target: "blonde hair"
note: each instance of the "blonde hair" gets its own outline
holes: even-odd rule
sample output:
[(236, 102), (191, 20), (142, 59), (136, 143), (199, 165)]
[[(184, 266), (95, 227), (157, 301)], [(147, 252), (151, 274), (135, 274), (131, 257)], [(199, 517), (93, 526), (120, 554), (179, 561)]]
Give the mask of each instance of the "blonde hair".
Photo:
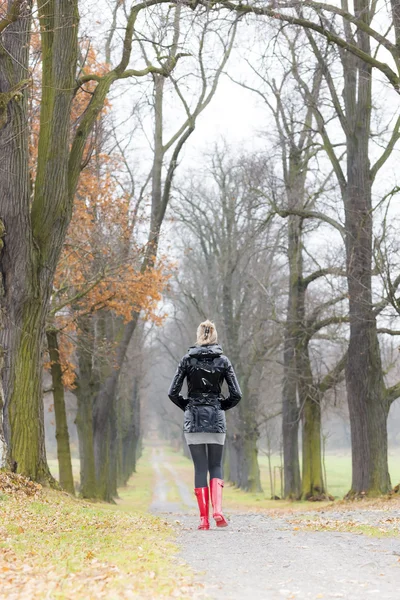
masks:
[(197, 337), (196, 344), (199, 345), (213, 344), (217, 343), (218, 336), (217, 335), (217, 331), (213, 322), (206, 320), (199, 325), (197, 329)]

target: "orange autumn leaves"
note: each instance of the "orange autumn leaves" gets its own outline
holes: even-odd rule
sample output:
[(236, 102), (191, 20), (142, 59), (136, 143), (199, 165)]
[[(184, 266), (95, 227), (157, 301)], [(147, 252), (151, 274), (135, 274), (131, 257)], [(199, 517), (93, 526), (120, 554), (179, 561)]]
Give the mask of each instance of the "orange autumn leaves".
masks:
[[(141, 271), (145, 248), (134, 239), (138, 223), (131, 203), (136, 200), (119, 186), (118, 175), (121, 171), (122, 159), (117, 155), (110, 155), (104, 148), (107, 135), (105, 120), (110, 107), (107, 103), (87, 144), (84, 160), (85, 166), (82, 171), (75, 200), (72, 218), (54, 279), (51, 311), (53, 323), (59, 331), (60, 358), (62, 363), (64, 386), (73, 387), (75, 378), (75, 344), (80, 317), (106, 311), (126, 322), (130, 320), (133, 312), (141, 312), (144, 318), (159, 324), (163, 317), (159, 314), (158, 307), (162, 292), (168, 279), (168, 264), (162, 258), (154, 268)], [(92, 88), (97, 84), (91, 81), (78, 91), (74, 99), (71, 126), (71, 139), (75, 126), (90, 101)], [(83, 52), (86, 56), (83, 72), (103, 75), (108, 67), (99, 63), (93, 49), (89, 48)]]

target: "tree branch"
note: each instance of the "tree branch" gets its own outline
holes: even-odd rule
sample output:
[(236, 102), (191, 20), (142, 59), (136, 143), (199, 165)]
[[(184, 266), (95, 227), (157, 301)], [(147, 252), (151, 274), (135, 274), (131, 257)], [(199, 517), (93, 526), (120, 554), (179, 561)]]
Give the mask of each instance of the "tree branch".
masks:
[(396, 399), (400, 397), (400, 382), (386, 389), (385, 394), (385, 398), (390, 408), (390, 406)]
[[(349, 52), (363, 61), (381, 71), (391, 83), (397, 93), (400, 93), (400, 78), (398, 74), (390, 68), (388, 64), (379, 61), (355, 45), (326, 29), (322, 23), (318, 24), (305, 18), (282, 13), (269, 7), (258, 7), (240, 3), (236, 4), (230, 0), (218, 0), (214, 6), (217, 4), (230, 11), (234, 11), (240, 15), (251, 14), (268, 17), (315, 31), (323, 36), (330, 42)], [(209, 9), (209, 4), (208, 0), (198, 0), (203, 5)], [(379, 34), (373, 30), (375, 39)], [(189, 6), (194, 3), (189, 0), (187, 3)], [(392, 55), (396, 62), (395, 54)]]
[(313, 282), (319, 278), (324, 277), (328, 275), (334, 275), (340, 277), (346, 277), (347, 273), (341, 269), (332, 267), (328, 267), (326, 268), (322, 268), (309, 275), (302, 280), (302, 285), (306, 288)]
[(296, 215), (304, 218), (317, 219), (327, 223), (336, 229), (344, 240), (346, 235), (345, 228), (338, 222), (334, 219), (317, 211), (313, 211), (298, 209), (293, 208), (289, 210), (287, 209), (280, 209), (274, 205), (275, 213), (284, 218), (285, 218), (291, 215)]
[(321, 394), (323, 394), (337, 384), (340, 376), (346, 365), (348, 353), (346, 349), (346, 351), (334, 368), (327, 374), (326, 374), (322, 380), (318, 385), (318, 388)]

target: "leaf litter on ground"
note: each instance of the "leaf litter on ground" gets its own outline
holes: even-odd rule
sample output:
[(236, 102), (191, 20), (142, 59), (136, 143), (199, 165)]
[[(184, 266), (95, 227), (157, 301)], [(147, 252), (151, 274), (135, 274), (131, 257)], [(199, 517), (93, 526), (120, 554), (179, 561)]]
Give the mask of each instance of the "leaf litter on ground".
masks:
[(103, 598), (119, 600), (165, 598), (203, 598), (201, 586), (194, 582), (187, 568), (177, 560), (172, 529), (166, 521), (148, 514), (122, 511), (115, 507), (98, 503), (91, 503), (74, 498), (65, 493), (47, 489), (19, 475), (0, 472), (0, 598), (10, 600), (64, 599), (69, 600), (95, 600)]

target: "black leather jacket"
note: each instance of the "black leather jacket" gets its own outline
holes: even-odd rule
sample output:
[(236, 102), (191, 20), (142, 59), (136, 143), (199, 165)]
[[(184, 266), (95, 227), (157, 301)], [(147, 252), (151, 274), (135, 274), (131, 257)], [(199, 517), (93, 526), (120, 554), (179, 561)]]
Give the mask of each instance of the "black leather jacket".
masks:
[[(221, 346), (215, 345), (192, 346), (180, 362), (169, 390), (168, 395), (172, 402), (185, 411), (184, 425), (183, 429), (185, 433), (204, 432), (222, 433), (226, 432), (226, 421), (224, 412), (237, 405), (241, 399), (242, 395), (233, 367), (228, 358), (223, 353)], [(184, 398), (180, 393), (185, 377), (187, 377), (188, 393), (188, 398)], [(229, 397), (225, 399), (221, 393), (221, 388), (225, 378), (229, 391)]]

